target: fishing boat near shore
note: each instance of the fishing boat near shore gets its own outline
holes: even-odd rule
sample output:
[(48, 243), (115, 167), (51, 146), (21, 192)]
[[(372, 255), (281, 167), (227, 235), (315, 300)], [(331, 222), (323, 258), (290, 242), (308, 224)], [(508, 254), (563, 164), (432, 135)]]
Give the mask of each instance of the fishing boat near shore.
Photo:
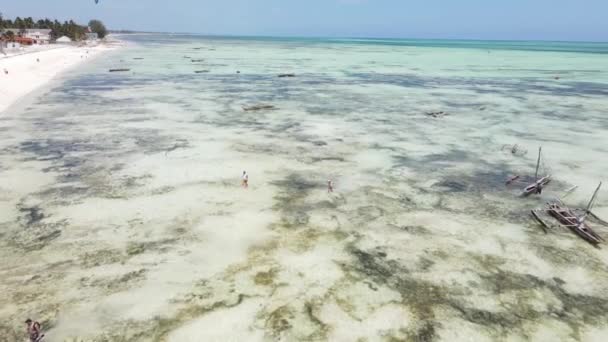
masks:
[[(533, 194), (541, 194), (545, 186), (549, 184), (552, 180), (552, 176), (548, 174), (544, 176), (539, 178), (540, 167), (542, 160), (542, 146), (539, 149), (534, 181), (526, 186), (521, 194), (522, 197), (527, 197)], [(509, 178), (506, 182), (507, 186), (517, 182), (520, 183), (525, 181), (520, 175), (516, 175)], [(526, 177), (529, 179), (532, 177)]]
[(551, 228), (549, 224), (541, 218), (540, 214), (544, 212), (557, 220), (561, 226), (566, 227), (591, 244), (596, 246), (605, 240), (587, 224), (589, 218), (604, 226), (608, 226), (608, 223), (591, 212), (591, 210), (594, 204), (602, 184), (600, 183), (593, 195), (588, 205), (585, 209), (571, 209), (559, 199), (548, 203), (546, 209), (536, 210), (532, 210), (532, 214), (535, 220), (539, 222), (545, 231)]

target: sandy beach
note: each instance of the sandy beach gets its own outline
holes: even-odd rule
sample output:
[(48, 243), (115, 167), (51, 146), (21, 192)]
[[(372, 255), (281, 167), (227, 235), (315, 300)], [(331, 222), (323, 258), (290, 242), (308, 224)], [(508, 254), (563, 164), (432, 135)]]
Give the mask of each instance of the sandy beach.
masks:
[(84, 63), (104, 52), (116, 48), (103, 44), (93, 47), (89, 46), (85, 47), (67, 46), (50, 46), (46, 49), (40, 50), (34, 50), (33, 47), (30, 53), (27, 49), (24, 52), (17, 55), (0, 55), (0, 113), (4, 111), (13, 104), (28, 94), (47, 83), (59, 74), (81, 63)]

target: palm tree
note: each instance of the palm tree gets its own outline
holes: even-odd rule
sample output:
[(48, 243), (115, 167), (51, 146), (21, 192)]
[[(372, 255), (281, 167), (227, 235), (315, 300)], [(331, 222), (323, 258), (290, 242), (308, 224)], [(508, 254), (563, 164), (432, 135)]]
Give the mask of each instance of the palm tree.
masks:
[(55, 19), (51, 26), (52, 32), (52, 37), (54, 40), (62, 36), (62, 28), (61, 23), (57, 20)]
[(18, 29), (18, 32), (16, 32), (17, 35), (21, 37), (24, 35), (26, 27), (26, 23), (22, 18), (18, 17), (16, 17), (15, 22), (16, 29)]
[(32, 17), (28, 17), (23, 19), (24, 23), (25, 29), (29, 29), (33, 28), (34, 24)]

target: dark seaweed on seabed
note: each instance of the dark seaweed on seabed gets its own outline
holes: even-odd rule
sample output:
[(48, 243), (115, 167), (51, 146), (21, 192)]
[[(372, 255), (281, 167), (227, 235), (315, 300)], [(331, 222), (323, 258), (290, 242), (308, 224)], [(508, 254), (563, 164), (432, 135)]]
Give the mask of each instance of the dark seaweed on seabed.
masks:
[[(496, 312), (471, 307), (466, 300), (466, 290), (457, 286), (439, 286), (418, 278), (409, 270), (401, 266), (398, 262), (387, 257), (386, 253), (375, 251), (366, 251), (352, 246), (347, 249), (356, 263), (342, 265), (346, 272), (364, 275), (368, 279), (379, 285), (387, 286), (402, 294), (402, 303), (409, 308), (418, 319), (423, 330), (410, 331), (411, 336), (416, 336), (423, 332), (424, 341), (436, 341), (434, 331), (441, 326), (435, 315), (436, 311), (448, 308), (463, 319), (486, 329), (494, 331), (503, 336), (510, 334), (515, 330), (525, 331), (528, 324), (548, 315), (570, 326), (576, 333), (588, 324), (600, 324), (608, 319), (608, 298), (569, 293), (564, 288), (565, 282), (558, 278), (551, 280), (543, 280), (531, 274), (523, 274), (503, 270), (494, 266), (493, 262), (473, 255), (473, 260), (478, 260), (480, 268), (477, 272), (482, 282), (479, 286), (493, 295), (498, 296), (516, 291), (520, 293), (521, 298), (515, 306), (504, 304), (503, 310)], [(527, 302), (528, 292), (547, 290), (560, 300), (562, 306), (550, 306), (545, 309), (540, 309)], [(425, 271), (425, 263), (421, 263), (419, 271)]]
[(515, 95), (523, 93), (544, 93), (556, 96), (579, 96), (583, 97), (594, 96), (608, 96), (608, 84), (603, 83), (574, 81), (548, 82), (548, 80), (536, 78), (523, 78), (512, 80), (506, 80), (502, 78), (473, 78), (451, 77), (433, 77), (421, 76), (413, 74), (390, 74), (368, 73), (353, 73), (347, 75), (350, 77), (349, 82), (353, 84), (384, 84), (395, 85), (403, 87), (418, 88), (459, 87), (464, 87), (477, 92), (490, 93), (499, 93), (505, 95), (511, 94)]

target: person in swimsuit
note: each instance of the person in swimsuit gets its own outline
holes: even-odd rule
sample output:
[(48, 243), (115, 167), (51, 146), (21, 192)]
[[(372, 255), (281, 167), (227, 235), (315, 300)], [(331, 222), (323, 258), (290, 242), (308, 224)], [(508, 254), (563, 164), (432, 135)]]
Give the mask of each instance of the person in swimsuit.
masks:
[(31, 342), (40, 342), (44, 336), (41, 332), (41, 326), (39, 322), (32, 321), (31, 319), (27, 319), (25, 322), (27, 326), (27, 333), (29, 338)]
[(242, 180), (242, 185), (244, 188), (248, 188), (248, 177), (249, 179), (247, 172), (245, 171), (243, 171)]
[(329, 180), (327, 181), (328, 193), (333, 193), (333, 184), (332, 180)]

